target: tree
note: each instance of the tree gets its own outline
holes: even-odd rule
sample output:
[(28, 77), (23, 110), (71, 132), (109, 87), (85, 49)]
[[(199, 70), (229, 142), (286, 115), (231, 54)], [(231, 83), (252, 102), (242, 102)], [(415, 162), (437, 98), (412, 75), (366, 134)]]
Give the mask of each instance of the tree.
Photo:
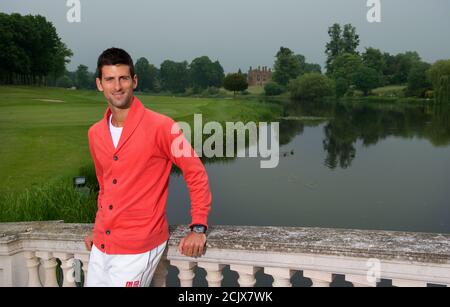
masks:
[(362, 64), (354, 74), (353, 77), (353, 83), (356, 87), (358, 89), (362, 91), (363, 91), (364, 95), (367, 96), (370, 90), (375, 88), (379, 86), (380, 84), (380, 75), (375, 69), (368, 67)]
[(144, 57), (137, 59), (135, 66), (135, 70), (137, 75), (139, 79), (138, 86), (137, 90), (142, 91), (154, 91), (157, 77), (157, 71), (156, 67), (150, 64), (148, 60)]
[(356, 28), (350, 24), (345, 24), (343, 30), (339, 24), (335, 23), (328, 29), (328, 33), (330, 37), (330, 41), (326, 45), (326, 50), (325, 52), (327, 55), (326, 65), (327, 73), (331, 75), (333, 66), (332, 63), (336, 58), (345, 53), (354, 54), (358, 54), (357, 50), (356, 50), (359, 45), (359, 35), (356, 34)]
[(341, 54), (342, 54), (343, 46), (343, 42), (341, 36), (341, 28), (339, 24), (335, 22), (328, 30), (328, 35), (330, 36), (330, 40), (326, 45), (326, 49), (325, 53), (327, 54), (326, 67), (327, 71), (330, 71), (330, 68), (331, 64), (335, 58)]
[(406, 83), (411, 69), (416, 65), (420, 63), (421, 59), (417, 52), (408, 51), (408, 52), (397, 54), (395, 58), (396, 64), (396, 68), (393, 78), (393, 82), (396, 84), (401, 84)]
[(322, 99), (327, 96), (333, 95), (333, 90), (334, 88), (333, 83), (327, 76), (317, 73), (308, 73), (291, 81), (288, 86), (289, 90), (291, 94), (291, 98), (300, 100), (309, 101), (314, 101)]
[(0, 82), (11, 84), (37, 84), (41, 85), (49, 83), (54, 84), (57, 78), (64, 74), (65, 66), (68, 63), (72, 53), (60, 39), (53, 24), (40, 15), (35, 16), (31, 15), (23, 16), (19, 14), (14, 14), (8, 15), (0, 12)]
[(160, 71), (161, 85), (163, 90), (164, 90), (176, 93), (180, 93), (184, 92), (189, 85), (189, 77), (188, 64), (186, 61), (182, 62), (175, 62), (170, 60), (166, 60), (161, 64)]
[(268, 82), (264, 87), (265, 95), (268, 96), (276, 96), (282, 94), (285, 90), (285, 88), (277, 83), (272, 81), (270, 82)]
[(212, 62), (207, 56), (203, 56), (197, 58), (193, 60), (189, 66), (191, 83), (195, 90), (204, 89), (210, 87), (216, 87), (220, 88), (222, 86), (224, 78), (224, 71), (222, 66), (218, 61)]
[(76, 84), (79, 89), (87, 89), (92, 87), (91, 83), (90, 85), (91, 80), (88, 69), (88, 67), (84, 65), (79, 65), (76, 71)]
[(432, 84), (434, 92), (434, 96), (437, 102), (450, 102), (450, 59), (448, 60), (440, 60), (434, 63), (431, 67), (427, 72), (427, 75)]
[(276, 60), (274, 65), (273, 80), (281, 85), (287, 85), (290, 79), (296, 78), (301, 72), (301, 68), (300, 63), (299, 56), (294, 55), (294, 54), (289, 48), (281, 47), (280, 48), (276, 55)]
[(233, 91), (235, 97), (236, 91), (243, 91), (247, 89), (248, 88), (248, 84), (246, 79), (243, 75), (238, 73), (233, 73), (235, 74), (229, 74), (225, 77), (224, 82), (224, 88), (230, 91)]
[(379, 73), (381, 76), (386, 67), (385, 58), (383, 54), (379, 49), (375, 49), (375, 48), (370, 47), (366, 49), (364, 53), (362, 53), (362, 61), (365, 66), (373, 69)]
[(336, 95), (339, 97), (343, 96), (348, 90), (353, 83), (354, 79), (353, 76), (358, 70), (362, 64), (362, 60), (359, 55), (355, 54), (344, 53), (336, 58), (333, 62), (331, 68), (332, 73), (331, 76), (336, 82)]
[(424, 62), (420, 62), (412, 67), (409, 73), (408, 78), (408, 84), (406, 92), (407, 95), (410, 96), (424, 97), (427, 90), (431, 89), (431, 84), (426, 75), (427, 70), (432, 66), (429, 64)]
[(356, 50), (360, 43), (359, 36), (356, 32), (356, 28), (350, 24), (345, 24), (344, 27), (342, 37), (342, 53), (358, 54), (357, 50)]

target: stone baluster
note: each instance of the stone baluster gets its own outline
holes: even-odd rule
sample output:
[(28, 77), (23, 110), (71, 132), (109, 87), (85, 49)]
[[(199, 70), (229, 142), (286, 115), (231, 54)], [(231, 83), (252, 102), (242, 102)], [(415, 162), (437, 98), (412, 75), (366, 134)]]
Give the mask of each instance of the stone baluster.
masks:
[(291, 287), (292, 285), (290, 281), (291, 278), (295, 272), (292, 270), (288, 268), (264, 267), (264, 273), (270, 275), (274, 278), (273, 287)]
[(156, 270), (152, 281), (154, 286), (157, 287), (166, 287), (166, 279), (168, 272), (168, 266), (169, 262), (165, 259), (161, 259)]
[(44, 276), (45, 280), (44, 285), (44, 287), (57, 287), (59, 286), (57, 282), (56, 276), (56, 272), (57, 262), (52, 253), (50, 252), (36, 252), (36, 256), (42, 259), (43, 260)]
[(205, 269), (207, 273), (206, 278), (209, 287), (220, 287), (223, 279), (222, 269), (226, 266), (222, 264), (212, 263), (200, 262), (196, 265), (199, 267)]
[(74, 258), (72, 254), (64, 253), (53, 253), (54, 257), (60, 259), (61, 263), (61, 268), (63, 272), (63, 287), (74, 287), (76, 286), (75, 281), (75, 273), (74, 262)]
[(24, 255), (26, 259), (26, 264), (28, 272), (28, 287), (42, 287), (42, 285), (39, 278), (39, 266), (40, 262), (38, 258), (36, 257), (35, 252), (25, 252)]
[(74, 255), (75, 259), (78, 259), (82, 264), (82, 269), (84, 277), (84, 282), (83, 286), (86, 287), (88, 277), (88, 273), (89, 261), (90, 254), (86, 254), (85, 253), (81, 254), (76, 254)]
[(178, 268), (179, 272), (178, 277), (180, 280), (180, 286), (183, 287), (192, 287), (193, 281), (195, 275), (193, 271), (193, 268), (197, 265), (193, 262), (185, 261), (174, 260), (170, 260), (170, 264)]
[(421, 281), (410, 280), (400, 279), (392, 279), (392, 285), (396, 287), (427, 287), (427, 282)]
[(369, 278), (367, 275), (358, 275), (346, 274), (345, 276), (345, 280), (352, 283), (354, 287), (375, 287), (377, 286), (377, 282), (376, 279)]
[(304, 270), (303, 273), (303, 277), (311, 279), (312, 283), (312, 287), (330, 287), (330, 285), (333, 280), (333, 275), (330, 273), (319, 271)]
[(255, 275), (260, 268), (252, 266), (244, 265), (230, 265), (230, 270), (238, 272), (239, 276), (238, 282), (241, 288), (242, 287), (252, 287), (256, 284), (256, 280)]

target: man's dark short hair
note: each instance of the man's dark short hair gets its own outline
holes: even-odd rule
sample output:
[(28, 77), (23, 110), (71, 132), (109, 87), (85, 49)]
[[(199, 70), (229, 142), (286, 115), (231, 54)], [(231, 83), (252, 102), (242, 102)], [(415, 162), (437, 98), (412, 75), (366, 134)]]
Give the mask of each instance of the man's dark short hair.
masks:
[(109, 65), (116, 65), (121, 64), (129, 66), (131, 77), (134, 77), (135, 74), (133, 61), (131, 57), (125, 50), (118, 48), (111, 48), (106, 50), (99, 56), (97, 64), (97, 74), (98, 78), (102, 79), (102, 67)]

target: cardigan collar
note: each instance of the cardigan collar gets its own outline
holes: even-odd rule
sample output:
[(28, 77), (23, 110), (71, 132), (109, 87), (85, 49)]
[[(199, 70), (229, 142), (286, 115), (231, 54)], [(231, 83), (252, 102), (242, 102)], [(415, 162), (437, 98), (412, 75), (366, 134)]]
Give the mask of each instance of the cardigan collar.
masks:
[(126, 119), (125, 118), (124, 126), (117, 148), (114, 148), (112, 137), (110, 133), (109, 126), (109, 118), (112, 112), (109, 106), (107, 108), (104, 115), (103, 122), (103, 140), (110, 151), (115, 153), (118, 152), (131, 136), (139, 124), (143, 117), (145, 110), (144, 106), (136, 96), (134, 96), (131, 106)]

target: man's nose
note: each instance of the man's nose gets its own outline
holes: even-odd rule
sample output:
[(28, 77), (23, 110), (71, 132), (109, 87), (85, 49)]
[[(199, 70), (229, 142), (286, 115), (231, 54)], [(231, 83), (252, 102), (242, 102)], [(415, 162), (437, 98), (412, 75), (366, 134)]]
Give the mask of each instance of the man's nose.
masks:
[(115, 91), (119, 91), (123, 88), (122, 87), (120, 79), (116, 79), (114, 83), (114, 89)]

